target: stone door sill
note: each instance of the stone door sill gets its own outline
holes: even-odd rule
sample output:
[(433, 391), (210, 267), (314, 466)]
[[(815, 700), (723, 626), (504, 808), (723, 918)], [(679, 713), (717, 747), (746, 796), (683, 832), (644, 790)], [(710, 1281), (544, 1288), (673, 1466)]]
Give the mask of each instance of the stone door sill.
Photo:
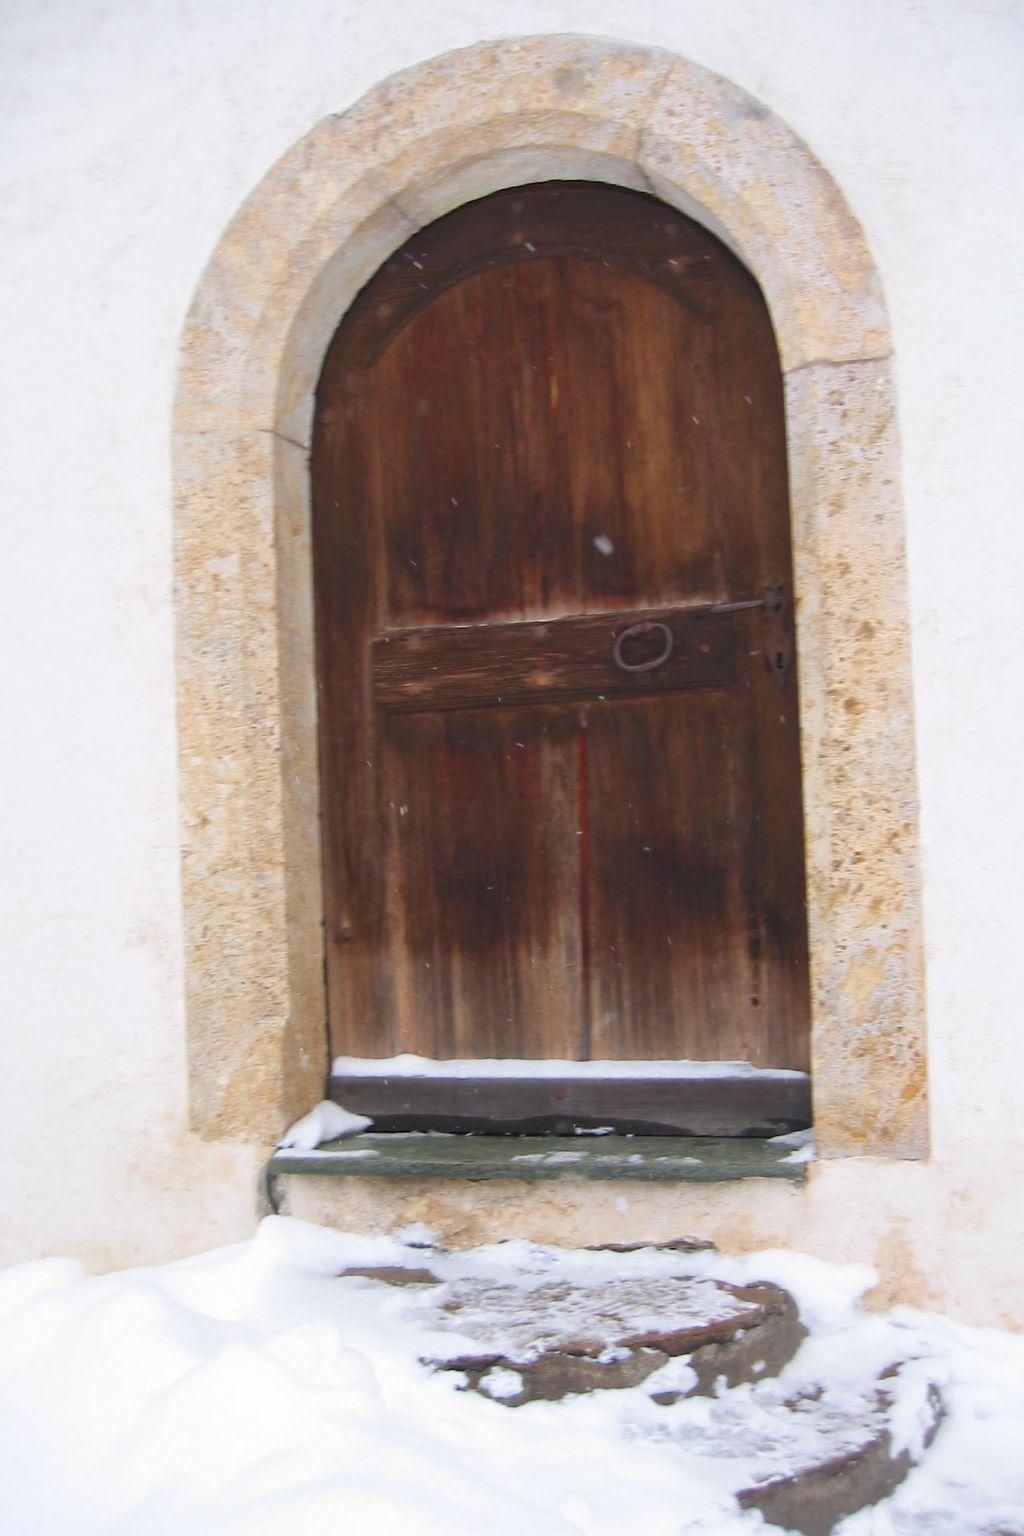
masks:
[(265, 1166), (269, 1202), (274, 1209), (273, 1182), (281, 1176), (302, 1175), (358, 1178), (488, 1180), (630, 1180), (640, 1182), (715, 1182), (751, 1178), (771, 1178), (802, 1182), (807, 1178), (807, 1161), (787, 1146), (756, 1138), (582, 1136), (562, 1137), (498, 1136), (414, 1132), (367, 1134), (328, 1143), (310, 1152), (279, 1148)]

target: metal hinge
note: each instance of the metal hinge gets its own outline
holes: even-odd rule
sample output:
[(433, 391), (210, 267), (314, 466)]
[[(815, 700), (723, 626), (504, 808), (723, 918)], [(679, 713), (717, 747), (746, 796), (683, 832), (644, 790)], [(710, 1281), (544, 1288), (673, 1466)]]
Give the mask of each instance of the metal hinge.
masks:
[(766, 668), (780, 686), (785, 685), (792, 658), (792, 644), (790, 630), (784, 612), (784, 583), (777, 582), (768, 586), (760, 598), (711, 605), (708, 611), (715, 616), (761, 609), (769, 621), (764, 640), (764, 659)]
[(783, 602), (784, 587), (782, 583), (774, 583), (767, 587), (762, 596), (758, 598), (726, 603), (711, 604), (709, 611), (714, 614), (726, 614), (763, 608), (767, 612), (777, 612), (781, 610)]

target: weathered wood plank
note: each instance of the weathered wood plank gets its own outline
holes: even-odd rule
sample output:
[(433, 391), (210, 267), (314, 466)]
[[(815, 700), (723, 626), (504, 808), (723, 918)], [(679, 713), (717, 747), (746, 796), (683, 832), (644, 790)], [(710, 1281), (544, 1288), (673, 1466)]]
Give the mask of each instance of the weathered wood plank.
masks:
[(751, 782), (756, 770), (743, 727), (749, 705), (734, 693), (707, 692), (676, 699), (639, 700), (627, 707), (596, 703), (586, 711), (588, 794), (591, 815), (586, 876), (589, 926), (588, 1013), (591, 1023), (588, 1055), (595, 1057), (718, 1059), (750, 1062), (759, 1067), (800, 1065), (765, 1049), (757, 984), (757, 964), (749, 955), (751, 918), (745, 900), (744, 855), (752, 834)]
[(492, 1131), (513, 1133), (566, 1132), (575, 1127), (610, 1126), (620, 1134), (710, 1136), (768, 1136), (807, 1127), (811, 1121), (810, 1080), (802, 1073), (767, 1072), (669, 1077), (554, 1077), (365, 1075), (332, 1074), (330, 1096), (352, 1111), (370, 1116), (378, 1130)]
[(387, 1032), (380, 1015), (361, 1022), (367, 1043), (356, 1054), (378, 1055), (408, 1052), (433, 1057), (576, 1057), (581, 1051), (576, 746), (572, 721), (560, 709), (397, 715), (384, 720), (378, 757), (388, 784), (394, 896), (392, 913), (394, 1014)]
[[(391, 711), (433, 711), (670, 693), (685, 689), (729, 687), (736, 675), (735, 624), (726, 616), (717, 616), (704, 607), (689, 609), (648, 609), (534, 622), (423, 628), (380, 636), (372, 645), (375, 702)], [(669, 651), (664, 663), (647, 671), (623, 671), (613, 656), (617, 640), (623, 660), (630, 666), (642, 665)], [(643, 626), (661, 626), (631, 636), (624, 632)]]

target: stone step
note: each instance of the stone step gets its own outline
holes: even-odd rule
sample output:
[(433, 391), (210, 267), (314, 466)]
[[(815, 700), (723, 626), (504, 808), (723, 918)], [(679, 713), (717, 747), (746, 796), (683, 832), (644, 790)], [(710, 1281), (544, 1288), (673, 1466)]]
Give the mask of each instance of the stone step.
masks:
[[(737, 1287), (702, 1278), (611, 1279), (599, 1287), (575, 1287), (561, 1280), (536, 1286), (525, 1299), (520, 1289), (467, 1279), (450, 1283), (419, 1314), (430, 1326), (472, 1337), (480, 1347), (435, 1364), (437, 1368), (465, 1373), (470, 1388), (514, 1406), (533, 1400), (556, 1400), (576, 1392), (633, 1387), (684, 1357), (689, 1368), (662, 1387), (657, 1400), (664, 1402), (777, 1373), (795, 1353), (804, 1335), (792, 1298), (779, 1287), (767, 1284)], [(522, 1383), (513, 1392), (513, 1375)]]
[(324, 1144), (312, 1150), (279, 1147), (264, 1167), (264, 1193), (269, 1210), (278, 1211), (283, 1180), (294, 1177), (378, 1179), (542, 1182), (623, 1181), (646, 1183), (729, 1182), (751, 1178), (805, 1182), (808, 1168), (808, 1151), (779, 1140), (730, 1137), (620, 1136), (517, 1136), (371, 1132)]
[(733, 1491), (742, 1509), (758, 1510), (770, 1525), (806, 1536), (828, 1536), (842, 1520), (892, 1494), (923, 1454), (939, 1427), (943, 1410), (937, 1387), (916, 1381), (914, 1390), (920, 1393), (917, 1444), (900, 1445), (895, 1436), (897, 1366), (876, 1382), (863, 1387), (817, 1387), (794, 1393), (771, 1381), (732, 1391), (713, 1401), (703, 1421), (636, 1426), (638, 1438), (672, 1441), (687, 1455), (711, 1461), (724, 1481), (734, 1468)]
[[(899, 1379), (908, 1362), (894, 1364), (881, 1377), (856, 1383), (797, 1385), (775, 1379), (795, 1355), (806, 1333), (791, 1294), (771, 1282), (737, 1285), (696, 1273), (606, 1273), (573, 1280), (552, 1262), (516, 1277), (489, 1278), (468, 1271), (458, 1258), (427, 1245), (404, 1264), (352, 1267), (343, 1273), (407, 1291), (406, 1317), (439, 1333), (459, 1336), (454, 1351), (423, 1360), (436, 1371), (460, 1374), (462, 1387), (511, 1408), (593, 1391), (643, 1389), (627, 1411), (626, 1432), (637, 1438), (673, 1444), (691, 1462), (706, 1463), (719, 1486), (729, 1488), (743, 1509), (759, 1511), (771, 1527), (808, 1536), (828, 1536), (843, 1519), (891, 1494), (929, 1444), (941, 1420), (942, 1401), (926, 1377), (909, 1376), (909, 1392), (919, 1396), (916, 1444), (904, 1446), (895, 1427), (908, 1421), (908, 1385)], [(629, 1258), (657, 1248), (682, 1260), (713, 1245), (682, 1237), (666, 1244), (595, 1245), (595, 1249)]]
[[(579, 1392), (633, 1387), (659, 1373), (655, 1401), (665, 1404), (692, 1393), (707, 1393), (776, 1374), (792, 1357), (805, 1335), (792, 1297), (780, 1287), (766, 1283), (742, 1286), (694, 1276), (614, 1277), (586, 1286), (555, 1277), (530, 1285), (500, 1283), (469, 1276), (443, 1280), (427, 1267), (347, 1270), (387, 1284), (414, 1285), (423, 1291), (410, 1315), (433, 1330), (456, 1333), (472, 1341), (471, 1348), (427, 1362), (436, 1369), (464, 1374), (467, 1387), (512, 1407), (536, 1400), (554, 1401)], [(697, 1246), (689, 1239), (665, 1247)], [(686, 1366), (667, 1371), (674, 1361)]]

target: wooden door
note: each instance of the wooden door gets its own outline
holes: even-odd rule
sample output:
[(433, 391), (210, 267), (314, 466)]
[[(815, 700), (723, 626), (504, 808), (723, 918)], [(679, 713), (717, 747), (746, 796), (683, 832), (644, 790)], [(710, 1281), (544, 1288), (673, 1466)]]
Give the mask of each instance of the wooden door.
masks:
[(651, 197), (599, 184), (551, 183), (503, 192), (460, 208), (414, 237), (371, 279), (330, 345), (318, 392), (312, 455), (327, 973), (332, 1050), (351, 1056), (734, 1060), (805, 1071), (808, 1057), (808, 975), (787, 479), (781, 370), (761, 291), (738, 261), (705, 230)]

